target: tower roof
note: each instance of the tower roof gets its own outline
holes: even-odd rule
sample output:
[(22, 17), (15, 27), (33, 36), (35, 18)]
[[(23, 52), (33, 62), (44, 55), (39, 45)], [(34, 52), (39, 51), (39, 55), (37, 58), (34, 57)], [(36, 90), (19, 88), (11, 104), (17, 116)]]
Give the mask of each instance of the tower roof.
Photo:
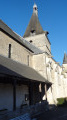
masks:
[(65, 53), (64, 55), (63, 64), (67, 64), (67, 54)]
[(44, 33), (43, 29), (39, 21), (38, 16), (38, 10), (36, 5), (34, 5), (33, 8), (33, 12), (32, 16), (28, 25), (25, 33), (23, 37), (27, 37), (31, 35), (31, 33), (35, 33), (35, 35), (41, 34)]

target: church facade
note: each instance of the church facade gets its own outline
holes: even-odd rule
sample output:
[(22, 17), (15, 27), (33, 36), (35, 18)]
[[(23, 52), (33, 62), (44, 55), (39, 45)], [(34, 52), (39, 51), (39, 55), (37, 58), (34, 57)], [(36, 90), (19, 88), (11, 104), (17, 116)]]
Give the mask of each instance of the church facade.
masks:
[(51, 53), (51, 44), (48, 38), (48, 33), (49, 35), (48, 31), (43, 31), (43, 30), (40, 24), (38, 17), (38, 10), (37, 5), (34, 5), (33, 8), (33, 13), (29, 23), (27, 27), (26, 31), (24, 35), (24, 38), (29, 42), (38, 48), (43, 52), (42, 54), (34, 55), (33, 57), (34, 61), (33, 59), (34, 63), (33, 68), (35, 69), (49, 81), (53, 84), (52, 85), (48, 91), (47, 92), (47, 98), (50, 104), (57, 104), (57, 98), (63, 98), (67, 97), (66, 88), (67, 90), (67, 56), (65, 52), (62, 66), (58, 65), (60, 64), (54, 60)]
[(37, 6), (38, 5), (34, 4), (33, 9), (33, 13), (31, 18), (24, 35), (23, 38), (14, 32), (1, 20), (0, 21), (0, 109), (16, 110), (16, 108), (21, 106), (22, 104), (26, 104), (30, 105), (35, 104), (38, 102), (40, 102), (43, 100), (47, 100), (49, 104), (57, 104), (57, 98), (63, 98), (67, 97), (67, 56), (65, 53), (62, 66), (59, 65), (53, 58), (51, 52), (51, 44), (48, 38), (48, 31), (44, 31), (43, 28), (42, 28), (38, 18), (38, 11)]

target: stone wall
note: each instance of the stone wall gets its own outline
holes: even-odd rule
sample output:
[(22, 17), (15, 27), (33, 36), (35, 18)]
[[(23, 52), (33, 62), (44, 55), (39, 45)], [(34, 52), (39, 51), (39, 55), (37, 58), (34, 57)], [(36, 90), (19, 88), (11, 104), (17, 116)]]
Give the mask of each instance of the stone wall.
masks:
[[(51, 89), (50, 87), (47, 91), (47, 98), (49, 103), (52, 104), (57, 104), (57, 98), (67, 97), (66, 90), (67, 90), (67, 86), (66, 88), (67, 84), (66, 82), (67, 80), (67, 72), (66, 74), (65, 69), (61, 68), (63, 67), (59, 65), (54, 59), (47, 55), (48, 54), (42, 53), (44, 54), (34, 55), (33, 58), (33, 68), (39, 72), (43, 77), (46, 77), (44, 78), (52, 83)], [(66, 83), (66, 86), (65, 84)]]
[(67, 71), (67, 64), (63, 64), (63, 68), (66, 73)]
[(47, 79), (46, 70), (46, 56), (43, 54), (45, 53), (41, 54), (35, 55), (33, 57), (33, 62), (32, 60), (33, 64), (33, 68), (37, 71), (43, 76), (46, 78), (44, 79)]
[(46, 33), (42, 34), (41, 34), (33, 36), (28, 37), (24, 38), (29, 42), (32, 41), (31, 44), (32, 44), (39, 48), (43, 51), (48, 52), (46, 53), (51, 54), (51, 47), (49, 42), (45, 34)]
[[(20, 62), (20, 63), (28, 65), (29, 62), (29, 66), (30, 66), (40, 73), (45, 79), (52, 83), (52, 88), (51, 88), (47, 90), (47, 94), (48, 102), (54, 104), (52, 103), (57, 103), (57, 98), (62, 97), (67, 97), (67, 81), (66, 83), (67, 79), (67, 65), (65, 64), (64, 63), (63, 67), (58, 64), (52, 57), (51, 59), (51, 56), (45, 53), (36, 55), (34, 55), (27, 49), (21, 45), (4, 33), (0, 31), (0, 54), (5, 56), (8, 57), (9, 48), (9, 44), (11, 44), (11, 58), (18, 62)], [(50, 43), (48, 41), (46, 36), (44, 35), (46, 34), (41, 34), (39, 35), (31, 36), (25, 39), (28, 41), (32, 40), (34, 42), (30, 43), (33, 44), (42, 50), (45, 51), (49, 53), (48, 49), (47, 48), (46, 46), (45, 48), (46, 44), (51, 52)], [(28, 57), (29, 55), (29, 59)]]
[[(29, 66), (32, 66), (32, 56), (31, 52), (24, 47), (18, 43), (13, 39), (9, 37), (9, 36), (4, 33), (0, 31), (0, 54), (5, 56), (8, 57), (9, 48), (9, 44), (11, 44), (11, 58), (18, 62), (28, 65), (28, 58), (29, 60)], [(29, 55), (29, 59), (28, 57)]]
[[(13, 110), (13, 86), (10, 84), (0, 84), (0, 110), (4, 109)], [(29, 104), (29, 101), (25, 101), (25, 94), (29, 94), (28, 87), (27, 85), (23, 85), (19, 86), (17, 84), (16, 89), (16, 107), (18, 108), (22, 105), (20, 104), (24, 104), (24, 102), (28, 104)]]

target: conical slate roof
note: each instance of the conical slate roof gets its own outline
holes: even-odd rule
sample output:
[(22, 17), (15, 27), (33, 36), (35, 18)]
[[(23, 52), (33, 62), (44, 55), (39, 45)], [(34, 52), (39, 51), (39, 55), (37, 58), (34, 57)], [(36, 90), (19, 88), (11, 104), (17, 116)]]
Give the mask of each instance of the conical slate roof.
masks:
[(44, 32), (40, 23), (37, 15), (33, 13), (27, 28), (25, 33), (23, 37), (27, 37), (30, 36), (31, 31), (32, 33), (34, 30), (36, 35), (44, 33)]
[(63, 64), (67, 64), (67, 57), (66, 52), (64, 55)]

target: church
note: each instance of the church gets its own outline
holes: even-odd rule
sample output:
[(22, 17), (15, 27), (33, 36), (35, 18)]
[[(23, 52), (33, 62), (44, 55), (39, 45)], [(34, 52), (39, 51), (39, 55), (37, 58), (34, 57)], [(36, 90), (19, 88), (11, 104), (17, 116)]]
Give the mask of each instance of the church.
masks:
[(15, 110), (19, 107), (23, 105), (23, 104), (32, 105), (37, 103), (41, 103), (42, 101), (47, 100), (49, 104), (57, 104), (57, 98), (66, 98), (67, 96), (67, 56), (65, 52), (62, 66), (58, 65), (60, 64), (54, 60), (52, 55), (51, 52), (51, 44), (49, 39), (48, 38), (48, 31), (44, 31), (39, 21), (38, 14), (38, 9), (36, 4), (34, 4), (33, 9), (33, 13), (32, 15), (29, 23), (23, 37), (22, 37), (9, 28), (1, 19), (0, 22), (0, 110), (7, 109), (10, 111)]

